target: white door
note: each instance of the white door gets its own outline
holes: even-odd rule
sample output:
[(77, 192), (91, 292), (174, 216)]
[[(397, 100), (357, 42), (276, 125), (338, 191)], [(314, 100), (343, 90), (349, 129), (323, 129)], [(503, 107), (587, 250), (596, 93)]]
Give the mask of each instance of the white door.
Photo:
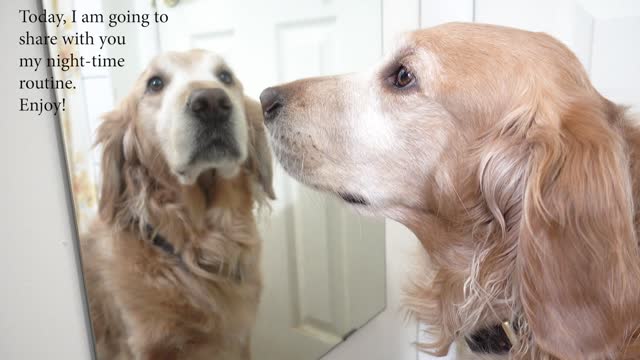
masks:
[(633, 0), (523, 0), (516, 1), (506, 0), (450, 0), (445, 7), (444, 2), (436, 0), (421, 0), (421, 26), (426, 27), (449, 21), (471, 21), (516, 27), (533, 31), (545, 32), (557, 38), (574, 51), (589, 73), (596, 88), (605, 96), (613, 101), (634, 106), (636, 111), (640, 110), (640, 36), (640, 2)]
[[(640, 1), (630, 0), (616, 1), (596, 0), (452, 0), (445, 2), (438, 0), (420, 0), (421, 17), (421, 27), (430, 27), (444, 22), (457, 21), (471, 21), (516, 27), (533, 31), (545, 32), (557, 38), (574, 51), (589, 73), (596, 88), (606, 97), (615, 102), (632, 106), (635, 112), (640, 112), (640, 41)], [(422, 355), (421, 359), (432, 359), (426, 355)]]
[[(275, 188), (278, 199), (260, 226), (264, 244), (263, 269), (265, 287), (253, 340), (253, 351), (257, 360), (278, 359), (286, 360), (315, 359), (326, 352), (384, 308), (386, 295), (385, 288), (384, 221), (358, 217), (336, 201), (304, 187), (289, 177), (278, 167), (275, 176)], [(179, 1), (174, 7), (167, 7), (163, 1), (157, 1), (159, 9), (169, 15), (169, 21), (159, 27), (161, 50), (186, 49), (196, 47), (209, 49), (222, 54), (244, 85), (247, 94), (255, 99), (265, 87), (299, 78), (359, 70), (377, 61), (381, 55), (382, 38), (380, 2), (368, 0), (333, 1), (317, 0), (212, 0)]]

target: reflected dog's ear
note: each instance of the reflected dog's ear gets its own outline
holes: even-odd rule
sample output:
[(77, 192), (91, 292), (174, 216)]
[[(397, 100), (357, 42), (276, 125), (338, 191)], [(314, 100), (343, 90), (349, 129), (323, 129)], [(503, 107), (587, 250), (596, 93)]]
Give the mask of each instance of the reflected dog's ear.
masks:
[(117, 221), (118, 210), (123, 206), (123, 197), (125, 189), (125, 181), (123, 171), (125, 160), (125, 142), (132, 142), (126, 139), (131, 138), (130, 121), (133, 116), (133, 110), (130, 103), (125, 101), (117, 108), (103, 116), (103, 120), (97, 130), (95, 146), (102, 146), (101, 169), (102, 182), (101, 185), (98, 210), (101, 218), (108, 223), (113, 223)]
[(261, 105), (255, 100), (245, 97), (244, 99), (245, 113), (248, 125), (250, 143), (249, 144), (249, 157), (246, 165), (255, 177), (257, 182), (261, 187), (268, 198), (274, 200), (275, 196), (273, 188), (273, 168), (271, 152), (268, 142)]

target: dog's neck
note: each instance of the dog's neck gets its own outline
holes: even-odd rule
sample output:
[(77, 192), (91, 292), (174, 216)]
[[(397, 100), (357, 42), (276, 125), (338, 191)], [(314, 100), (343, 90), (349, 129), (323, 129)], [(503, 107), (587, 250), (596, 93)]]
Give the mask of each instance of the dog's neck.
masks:
[[(234, 179), (226, 179), (218, 176), (214, 170), (203, 172), (194, 185), (183, 185), (170, 173), (164, 164), (147, 167), (141, 165), (150, 163), (141, 161), (130, 165), (124, 173), (123, 206), (117, 218), (121, 229), (138, 233), (149, 245), (169, 258), (210, 278), (228, 278), (236, 282), (244, 279), (245, 275), (241, 268), (243, 261), (253, 261), (254, 249), (259, 247), (253, 236), (224, 236), (227, 232), (232, 231), (235, 221), (242, 217), (242, 223), (248, 227), (247, 235), (255, 231), (255, 223), (252, 212), (253, 200), (248, 178), (242, 170)], [(226, 259), (235, 259), (230, 264)]]
[[(409, 298), (424, 306), (409, 306), (418, 319), (438, 326), (433, 330), (437, 340), (431, 348), (445, 353), (451, 343), (461, 336), (467, 338), (484, 339), (488, 345), (493, 341), (502, 344), (507, 337), (505, 332), (501, 332), (498, 338), (490, 338), (481, 335), (492, 333), (483, 330), (497, 328), (505, 321), (511, 321), (520, 319), (518, 305), (514, 303), (512, 280), (509, 275), (515, 267), (516, 253), (512, 247), (516, 240), (518, 210), (505, 214), (504, 222), (508, 225), (504, 231), (483, 204), (478, 184), (472, 184), (478, 177), (465, 172), (462, 162), (441, 167), (445, 169), (457, 169), (444, 177), (452, 180), (447, 189), (433, 189), (438, 194), (426, 194), (427, 200), (422, 208), (405, 209), (398, 212), (396, 219), (413, 231), (428, 255), (429, 275), (421, 274), (425, 279), (420, 286), (409, 291)], [(437, 308), (430, 309), (426, 304), (438, 304)], [(480, 344), (480, 348), (492, 348)]]
[[(232, 212), (246, 215), (252, 208), (252, 193), (243, 169), (234, 179), (226, 179), (220, 176), (215, 169), (209, 169), (200, 174), (195, 183), (189, 185), (181, 184), (178, 180), (169, 170), (166, 164), (158, 160), (135, 161), (130, 166), (128, 173), (124, 173), (126, 186), (124, 193), (125, 202), (131, 202), (139, 205), (122, 209), (131, 213), (124, 218), (139, 219), (152, 224), (170, 223), (174, 220), (178, 220), (191, 229), (206, 231), (208, 224), (209, 211), (213, 208), (225, 209)], [(180, 219), (174, 218), (179, 212)]]
[[(206, 262), (197, 262), (198, 266), (205, 271), (213, 275), (216, 275), (236, 283), (242, 283), (244, 279), (244, 272), (242, 263), (237, 259), (232, 263), (221, 258)], [(160, 251), (172, 261), (174, 261), (184, 269), (188, 269), (183, 259), (182, 255), (173, 245), (170, 240), (166, 238), (156, 229), (150, 224), (136, 224), (137, 228), (144, 228), (144, 238), (150, 244)]]
[[(531, 339), (519, 300), (515, 281), (511, 276), (515, 273), (521, 208), (517, 205), (502, 213), (504, 223), (500, 225), (487, 209), (478, 190), (479, 185), (470, 183), (479, 177), (466, 174), (458, 174), (449, 178), (455, 179), (451, 186), (457, 190), (431, 197), (437, 201), (421, 209), (405, 209), (398, 211), (395, 218), (413, 231), (428, 254), (429, 265), (434, 271), (420, 288), (412, 289), (409, 293), (412, 301), (423, 306), (408, 306), (418, 319), (437, 326), (434, 332), (437, 341), (428, 348), (445, 353), (452, 341), (461, 335), (466, 337), (473, 336), (479, 330), (494, 327), (506, 320), (522, 323), (525, 330), (518, 334), (523, 339)], [(640, 130), (630, 122), (619, 120), (630, 153), (640, 152)], [(638, 156), (630, 156), (630, 170), (632, 179), (640, 179), (640, 162)], [(633, 199), (640, 199), (640, 182), (633, 181)], [(640, 225), (640, 202), (636, 202), (635, 223)], [(443, 168), (463, 168), (464, 166), (443, 166)], [(439, 304), (432, 309), (428, 307), (433, 304)]]

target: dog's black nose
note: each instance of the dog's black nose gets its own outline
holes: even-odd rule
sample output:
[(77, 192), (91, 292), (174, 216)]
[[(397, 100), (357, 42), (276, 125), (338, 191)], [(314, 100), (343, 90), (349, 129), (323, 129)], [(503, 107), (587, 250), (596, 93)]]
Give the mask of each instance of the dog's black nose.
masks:
[(274, 120), (284, 105), (283, 97), (276, 87), (271, 87), (264, 90), (263, 91), (260, 96), (260, 101), (262, 106), (264, 117), (266, 122), (270, 122)]
[(197, 118), (203, 121), (211, 121), (215, 122), (228, 120), (232, 109), (232, 104), (230, 99), (224, 90), (219, 88), (207, 88), (205, 89), (197, 89), (192, 92), (189, 98), (187, 107)]

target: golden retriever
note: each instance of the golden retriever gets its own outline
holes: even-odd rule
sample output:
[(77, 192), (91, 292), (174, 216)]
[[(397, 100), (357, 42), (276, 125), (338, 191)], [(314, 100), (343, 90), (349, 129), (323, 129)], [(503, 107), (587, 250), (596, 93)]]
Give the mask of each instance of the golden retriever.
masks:
[[(383, 63), (364, 73), (301, 80), (263, 91), (261, 101), (274, 152), (288, 172), (306, 184), (338, 195), (362, 212), (384, 215), (405, 224), (416, 234), (427, 253), (433, 270), (413, 278), (406, 305), (418, 319), (432, 326), (432, 342), (420, 345), (422, 350), (443, 356), (456, 339), (464, 339), (480, 353), (498, 353), (516, 359), (640, 359), (637, 330), (640, 324), (640, 260), (637, 236), (640, 220), (635, 211), (640, 203), (640, 129), (621, 107), (604, 98), (594, 89), (577, 57), (561, 43), (545, 34), (489, 25), (454, 23), (407, 34)], [(498, 345), (488, 351), (475, 342), (499, 337)]]
[(261, 291), (260, 256), (261, 243), (252, 211), (257, 203), (273, 197), (271, 159), (259, 104), (243, 95), (242, 85), (220, 57), (202, 50), (193, 50), (188, 52), (169, 52), (156, 57), (135, 84), (132, 91), (116, 109), (106, 115), (98, 130), (97, 141), (102, 150), (102, 181), (98, 215), (88, 235), (81, 237), (82, 260), (98, 359), (187, 359), (250, 360), (249, 340)]

